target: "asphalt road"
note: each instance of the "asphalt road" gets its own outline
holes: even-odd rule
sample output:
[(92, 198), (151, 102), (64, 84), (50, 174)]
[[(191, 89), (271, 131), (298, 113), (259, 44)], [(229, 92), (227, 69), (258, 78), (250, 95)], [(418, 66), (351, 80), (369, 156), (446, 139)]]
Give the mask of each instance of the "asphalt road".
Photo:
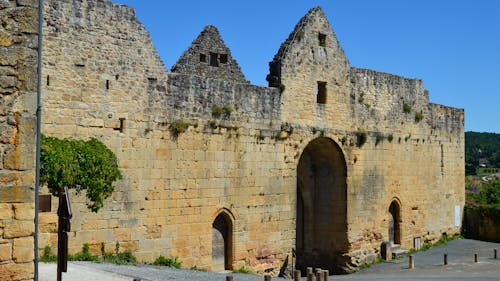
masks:
[[(330, 276), (329, 280), (374, 280), (415, 281), (428, 280), (451, 281), (472, 280), (485, 281), (500, 280), (500, 243), (493, 243), (464, 239), (452, 241), (445, 245), (433, 248), (427, 251), (414, 254), (414, 262), (415, 266), (412, 270), (408, 268), (408, 258), (401, 259), (376, 265), (354, 274)], [(110, 264), (101, 264), (82, 262), (71, 262), (68, 266), (68, 272), (63, 274), (63, 280), (80, 281), (96, 280), (103, 281), (130, 281), (136, 278), (146, 281), (161, 281), (165, 280), (178, 281), (184, 280), (217, 281), (225, 281), (227, 273), (212, 273), (189, 270), (178, 270), (169, 268), (152, 266), (121, 266)], [(56, 280), (56, 265), (40, 263), (40, 281), (51, 281)], [(263, 281), (264, 277), (248, 274), (233, 274), (234, 281)], [(448, 265), (443, 265), (443, 253), (448, 254)], [(493, 251), (496, 247), (499, 253), (498, 259), (493, 259)], [(477, 252), (479, 261), (474, 263), (474, 256)], [(280, 278), (273, 278), (273, 280), (287, 280)]]

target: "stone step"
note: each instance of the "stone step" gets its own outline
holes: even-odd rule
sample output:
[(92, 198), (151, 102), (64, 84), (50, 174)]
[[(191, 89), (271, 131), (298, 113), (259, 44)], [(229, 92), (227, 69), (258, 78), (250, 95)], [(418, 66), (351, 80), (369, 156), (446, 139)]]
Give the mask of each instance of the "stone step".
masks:
[(391, 250), (393, 259), (396, 259), (407, 256), (409, 252), (410, 251), (403, 249), (402, 250), (399, 244), (398, 247), (391, 247)]

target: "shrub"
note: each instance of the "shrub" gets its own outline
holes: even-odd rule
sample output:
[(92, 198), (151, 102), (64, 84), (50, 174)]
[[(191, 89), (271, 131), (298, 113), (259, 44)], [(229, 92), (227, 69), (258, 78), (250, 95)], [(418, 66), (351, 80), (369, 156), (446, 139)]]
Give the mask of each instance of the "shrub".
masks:
[(84, 243), (82, 247), (82, 251), (77, 253), (74, 255), (68, 255), (68, 260), (79, 261), (89, 261), (96, 262), (100, 259), (97, 256), (93, 255), (89, 252), (89, 245), (88, 243)]
[(233, 110), (232, 106), (228, 104), (226, 105), (222, 108), (222, 109), (224, 113), (226, 116), (230, 116)]
[(411, 106), (409, 104), (405, 103), (404, 102), (403, 108), (403, 112), (408, 113), (412, 112), (411, 111)]
[(222, 115), (223, 111), (223, 109), (221, 107), (215, 106), (213, 107), (212, 108), (212, 116), (215, 117), (220, 117)]
[(392, 142), (393, 140), (393, 136), (391, 133), (387, 138), (389, 142)]
[(52, 262), (56, 262), (57, 260), (57, 255), (56, 255), (52, 253), (52, 249), (50, 245), (48, 245), (43, 249), (43, 253), (42, 256), (38, 259), (42, 262), (48, 262), (46, 263)]
[(172, 134), (176, 137), (177, 137), (182, 133), (186, 132), (189, 127), (190, 124), (186, 122), (181, 120), (177, 120), (170, 126), (170, 130)]
[(178, 268), (178, 269), (182, 267), (182, 262), (178, 260), (178, 257), (170, 258), (160, 255), (153, 263), (153, 265), (164, 266), (166, 266), (174, 268)]
[(376, 140), (375, 144), (376, 146), (381, 142), (384, 140), (384, 135), (382, 133), (378, 133), (376, 136)]
[(361, 147), (366, 143), (367, 139), (367, 134), (364, 129), (360, 128), (359, 127), (356, 133), (357, 139), (357, 146), (360, 147)]
[(421, 121), (423, 118), (423, 114), (422, 109), (420, 112), (416, 112), (415, 115), (415, 122), (417, 122), (417, 123)]
[(84, 191), (87, 199), (87, 206), (91, 211), (96, 212), (104, 205), (104, 200), (111, 195), (114, 189), (112, 183), (121, 178), (121, 174), (118, 168), (117, 160), (115, 154), (102, 143), (98, 140), (93, 138), (87, 141), (67, 139), (59, 139), (42, 135), (41, 142), (40, 165), (40, 182), (47, 185), (52, 195), (59, 196), (60, 191), (66, 186), (69, 189), (74, 189), (78, 193)]

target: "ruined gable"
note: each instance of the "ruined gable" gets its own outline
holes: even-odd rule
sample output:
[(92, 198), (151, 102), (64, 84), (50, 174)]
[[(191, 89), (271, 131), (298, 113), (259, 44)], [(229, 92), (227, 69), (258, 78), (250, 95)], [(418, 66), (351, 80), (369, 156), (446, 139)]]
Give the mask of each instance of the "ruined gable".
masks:
[(220, 35), (216, 27), (209, 25), (203, 30), (172, 68), (171, 71), (174, 73), (191, 74), (205, 77), (232, 81), (242, 83), (248, 83), (237, 62), (233, 58), (229, 49), (225, 44)]
[[(267, 78), (270, 87), (282, 87), (287, 75), (292, 75), (301, 72), (307, 67), (309, 76), (320, 76), (324, 80), (328, 80), (331, 82), (344, 82), (347, 78), (349, 70), (349, 63), (324, 13), (320, 7), (312, 8), (304, 17), (302, 17), (285, 42), (281, 45), (277, 53), (270, 64), (270, 73)], [(304, 77), (307, 79), (312, 77)]]

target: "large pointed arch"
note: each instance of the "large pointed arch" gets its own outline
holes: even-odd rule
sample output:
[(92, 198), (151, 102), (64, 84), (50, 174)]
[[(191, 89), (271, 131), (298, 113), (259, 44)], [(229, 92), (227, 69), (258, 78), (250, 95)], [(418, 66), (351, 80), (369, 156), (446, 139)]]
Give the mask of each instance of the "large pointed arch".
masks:
[(308, 266), (318, 267), (337, 272), (341, 271), (345, 264), (344, 257), (348, 250), (347, 223), (347, 167), (344, 155), (339, 145), (329, 138), (322, 137), (313, 140), (306, 146), (299, 160), (297, 168), (297, 206), (296, 229), (296, 239), (297, 267), (303, 269)]

